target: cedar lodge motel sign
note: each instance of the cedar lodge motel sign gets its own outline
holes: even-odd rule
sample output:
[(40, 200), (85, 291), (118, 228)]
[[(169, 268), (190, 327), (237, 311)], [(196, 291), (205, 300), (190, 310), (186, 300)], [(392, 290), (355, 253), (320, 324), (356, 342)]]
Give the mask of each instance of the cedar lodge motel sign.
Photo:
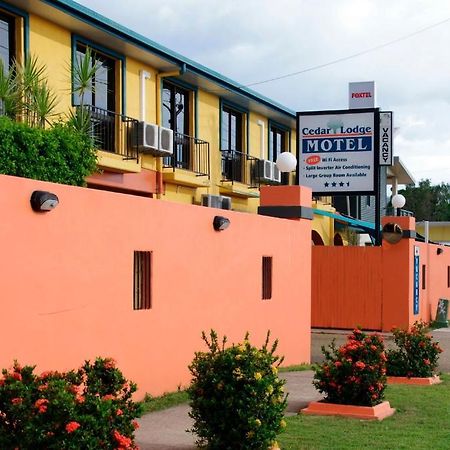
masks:
[(380, 112), (379, 108), (375, 108), (375, 82), (349, 83), (349, 110), (340, 110), (297, 112), (297, 153), (298, 167), (296, 183), (310, 187), (314, 195), (322, 196), (353, 195), (375, 195), (375, 237), (376, 245), (381, 245), (380, 225), (381, 221), (380, 200), (380, 166), (392, 166), (392, 112)]

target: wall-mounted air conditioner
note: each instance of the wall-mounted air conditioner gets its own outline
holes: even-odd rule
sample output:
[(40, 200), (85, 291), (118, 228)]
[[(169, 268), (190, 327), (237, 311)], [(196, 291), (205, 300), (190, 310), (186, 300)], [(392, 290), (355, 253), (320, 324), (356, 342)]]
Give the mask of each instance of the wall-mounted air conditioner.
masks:
[(277, 166), (276, 167), (276, 163), (272, 163), (273, 165), (272, 175), (272, 179), (274, 183), (281, 183), (281, 173)]
[(273, 164), (271, 161), (265, 160), (258, 160), (256, 165), (255, 166), (255, 177), (260, 183), (267, 184), (271, 184), (272, 182), (273, 170)]
[(222, 205), (221, 208), (227, 210), (231, 210), (232, 203), (231, 202), (231, 197), (225, 196), (221, 196), (222, 201)]
[(144, 122), (139, 122), (137, 126), (137, 134), (138, 150), (144, 153), (154, 154), (159, 151), (159, 128), (157, 125)]
[(217, 208), (222, 209), (231, 210), (231, 197), (226, 196), (214, 195), (202, 195), (202, 206)]
[(159, 127), (159, 155), (162, 156), (172, 156), (173, 154), (173, 130), (169, 129), (170, 128)]

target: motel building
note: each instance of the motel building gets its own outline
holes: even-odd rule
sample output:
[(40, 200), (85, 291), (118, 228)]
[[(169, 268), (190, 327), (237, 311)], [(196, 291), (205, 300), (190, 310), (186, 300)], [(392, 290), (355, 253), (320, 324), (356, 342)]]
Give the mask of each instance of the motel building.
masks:
[[(22, 338), (5, 341), (0, 359), (0, 367), (8, 367), (15, 359), (43, 370), (66, 370), (79, 366), (85, 359), (112, 355), (127, 376), (137, 382), (141, 393), (162, 394), (190, 381), (187, 367), (196, 351), (202, 349), (201, 332), (214, 329), (236, 343), (249, 331), (255, 343), (262, 342), (268, 329), (279, 339), (286, 366), (310, 361), (310, 327), (351, 328), (358, 324), (378, 330), (431, 317), (439, 297), (450, 295), (447, 268), (450, 264), (450, 250), (437, 253), (435, 248), (415, 241), (413, 217), (385, 218), (396, 221), (405, 233), (399, 244), (372, 247), (373, 199), (370, 195), (340, 198), (329, 195), (312, 196), (311, 189), (297, 184), (298, 173), (280, 173), (275, 163), (281, 152), (297, 153), (296, 112), (146, 38), (71, 0), (0, 0), (0, 57), (5, 68), (32, 55), (45, 68), (49, 87), (57, 94), (60, 117), (81, 107), (89, 111), (97, 147), (98, 172), (86, 178), (87, 189), (0, 174), (0, 205), (4, 214), (0, 229), (3, 265), (0, 277), (3, 302), (3, 336), (15, 336), (20, 323)], [(81, 101), (71, 93), (73, 64), (91, 50), (93, 62), (100, 67), (94, 80), (95, 88)], [(399, 159), (382, 171), (381, 186), (414, 183)], [(38, 190), (58, 198), (52, 211), (36, 212), (30, 208), (30, 197)], [(386, 198), (382, 199), (382, 215), (386, 214)], [(402, 266), (402, 275), (396, 278), (393, 273)], [(364, 147), (367, 142), (355, 140), (355, 145)]]

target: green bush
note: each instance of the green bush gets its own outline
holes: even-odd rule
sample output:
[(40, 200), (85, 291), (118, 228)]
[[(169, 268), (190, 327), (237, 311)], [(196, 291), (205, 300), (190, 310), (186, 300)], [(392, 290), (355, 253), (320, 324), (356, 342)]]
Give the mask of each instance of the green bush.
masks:
[(437, 342), (433, 342), (432, 337), (427, 334), (427, 327), (425, 323), (421, 321), (417, 321), (413, 325), (410, 330), (406, 330), (398, 328), (392, 330), (397, 349), (387, 351), (387, 374), (391, 376), (422, 377), (428, 377), (432, 376), (438, 364), (439, 355), (442, 351)]
[(22, 368), (16, 362), (10, 370), (2, 370), (3, 376), (0, 380), (0, 448), (4, 450), (23, 449), (87, 450), (106, 449), (134, 449), (134, 431), (137, 426), (133, 419), (140, 415), (140, 407), (130, 399), (137, 386), (126, 380), (111, 358), (102, 359), (98, 357), (93, 364), (88, 361), (78, 370), (65, 373), (45, 372), (38, 376), (34, 374), (34, 367), (28, 366)]
[(59, 122), (49, 129), (33, 128), (25, 124), (15, 122), (5, 117), (0, 117), (0, 174), (3, 174), (65, 184), (81, 186), (85, 184), (85, 178), (96, 170), (96, 152), (91, 138), (84, 134), (78, 132), (68, 125)]
[(382, 338), (376, 334), (367, 335), (359, 329), (355, 329), (348, 337), (347, 343), (337, 349), (333, 340), (329, 350), (322, 346), (322, 351), (326, 360), (320, 365), (315, 366), (314, 385), (321, 393), (325, 394), (325, 401), (332, 403), (366, 406), (373, 406), (383, 401), (386, 384), (386, 356)]
[(190, 431), (198, 435), (197, 444), (212, 449), (229, 450), (250, 449), (265, 450), (275, 445), (275, 436), (286, 426), (283, 416), (286, 405), (286, 396), (284, 392), (285, 381), (278, 378), (278, 367), (283, 360), (274, 354), (277, 347), (277, 341), (268, 349), (269, 332), (265, 343), (260, 350), (249, 343), (247, 334), (243, 343), (225, 348), (226, 336), (220, 345), (216, 333), (212, 330), (210, 334), (210, 341), (203, 332), (202, 336), (209, 350), (208, 352), (197, 352), (193, 361), (189, 368), (193, 377), (188, 391), (191, 409), (190, 417), (194, 419), (194, 426)]

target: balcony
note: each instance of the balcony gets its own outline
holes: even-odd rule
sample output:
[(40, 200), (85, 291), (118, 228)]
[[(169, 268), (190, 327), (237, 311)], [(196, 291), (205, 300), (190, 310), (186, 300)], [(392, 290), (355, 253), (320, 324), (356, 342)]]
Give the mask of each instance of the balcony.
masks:
[(182, 169), (193, 173), (198, 177), (205, 177), (210, 178), (210, 153), (209, 142), (204, 141), (190, 136), (175, 132), (174, 133), (173, 156), (164, 158), (163, 163), (165, 168), (172, 168), (175, 173), (175, 169)]
[(123, 160), (138, 162), (139, 158), (138, 149), (138, 135), (136, 131), (138, 124), (137, 120), (120, 114), (90, 105), (77, 106), (78, 110), (82, 108), (87, 115), (90, 125), (90, 134), (94, 141), (97, 148), (102, 151), (121, 156)]
[(237, 182), (246, 185), (250, 189), (255, 189), (259, 187), (259, 171), (258, 158), (235, 150), (222, 150), (222, 182), (230, 182), (232, 183)]

